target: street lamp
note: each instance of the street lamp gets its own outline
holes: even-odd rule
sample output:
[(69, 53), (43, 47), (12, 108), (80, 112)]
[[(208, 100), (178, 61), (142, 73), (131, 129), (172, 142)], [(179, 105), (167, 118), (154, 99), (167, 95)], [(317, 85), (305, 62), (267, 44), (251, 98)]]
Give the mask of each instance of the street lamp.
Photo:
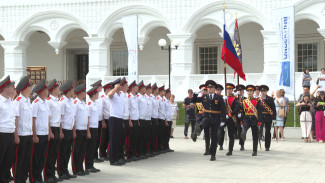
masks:
[(168, 57), (169, 61), (169, 89), (171, 89), (170, 82), (171, 84), (170, 79), (170, 73), (171, 57), (171, 50), (177, 50), (177, 49), (180, 44), (181, 43), (177, 40), (174, 40), (172, 43), (175, 48), (171, 48), (171, 45), (168, 45), (168, 47), (164, 47), (166, 46), (166, 40), (164, 39), (160, 39), (158, 42), (158, 44), (161, 48), (163, 50), (167, 50), (169, 55), (169, 59)]

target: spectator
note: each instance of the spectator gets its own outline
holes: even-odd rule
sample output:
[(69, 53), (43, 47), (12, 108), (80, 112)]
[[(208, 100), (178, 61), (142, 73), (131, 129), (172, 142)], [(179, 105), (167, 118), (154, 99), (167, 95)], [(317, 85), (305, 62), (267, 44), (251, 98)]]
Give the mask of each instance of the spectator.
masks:
[(195, 121), (196, 123), (195, 116), (195, 104), (192, 103), (193, 91), (194, 90), (190, 89), (188, 91), (188, 97), (185, 98), (183, 103), (181, 107), (185, 109), (185, 126), (184, 131), (185, 139), (188, 139), (188, 133), (189, 123), (191, 123), (191, 134), (193, 134), (195, 126)]
[[(282, 138), (282, 140), (284, 140), (283, 131), (284, 121), (284, 117), (280, 117), (279, 114), (280, 110), (285, 110), (285, 100), (281, 94), (279, 89), (278, 91), (277, 89), (276, 94), (275, 105), (277, 114), (276, 117), (276, 121), (274, 123), (274, 128), (276, 139), (280, 138), (279, 137), (279, 133), (278, 132), (280, 128), (280, 134)], [(285, 111), (284, 112), (285, 114)]]
[(176, 123), (178, 119), (179, 121), (179, 109), (177, 103), (175, 101), (175, 96), (176, 95), (172, 94), (170, 99), (170, 103), (172, 108), (172, 127), (170, 137), (173, 138), (174, 138), (173, 135), (174, 128), (176, 127)]
[(302, 137), (304, 138), (304, 142), (312, 142), (310, 141), (314, 138), (310, 135), (312, 124), (312, 116), (311, 112), (312, 108), (312, 104), (310, 100), (310, 96), (306, 95), (303, 98), (303, 100), (296, 104), (296, 107), (300, 107), (300, 122), (302, 133)]
[(325, 91), (325, 68), (323, 68), (322, 67), (321, 72), (318, 78), (319, 79), (319, 83), (318, 84), (320, 87), (319, 91)]
[(315, 122), (316, 136), (316, 140), (321, 143), (325, 140), (325, 118), (324, 114), (325, 108), (325, 93), (324, 91), (320, 91), (322, 92), (319, 92), (319, 96), (314, 100), (313, 107), (316, 112), (315, 115)]
[(310, 87), (304, 86), (303, 89), (304, 92), (301, 94), (299, 96), (297, 101), (299, 102), (303, 101), (303, 96), (308, 95), (309, 96), (311, 101), (313, 101), (314, 97), (313, 93), (316, 92), (316, 91), (318, 88), (311, 94), (310, 91)]
[(302, 87), (309, 87), (310, 89), (310, 82), (312, 79), (309, 73), (309, 69), (307, 68), (306, 68), (303, 75), (302, 80)]

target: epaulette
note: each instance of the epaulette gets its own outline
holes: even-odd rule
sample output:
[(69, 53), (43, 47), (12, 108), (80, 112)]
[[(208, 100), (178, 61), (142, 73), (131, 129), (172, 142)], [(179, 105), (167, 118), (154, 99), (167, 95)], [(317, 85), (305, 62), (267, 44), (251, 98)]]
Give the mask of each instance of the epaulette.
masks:
[(60, 102), (64, 100), (63, 96), (60, 100)]
[(77, 100), (75, 100), (74, 103), (75, 105), (77, 102)]
[(103, 98), (105, 96), (103, 95), (100, 97)]
[(88, 102), (88, 105), (92, 104), (90, 103), (92, 102)]
[(129, 98), (132, 96), (129, 94), (128, 97)]
[(52, 97), (48, 97), (47, 100), (50, 100), (51, 98)]
[(136, 96), (139, 97), (139, 95)]
[(159, 100), (159, 97), (157, 97), (157, 100)]
[(36, 103), (40, 100), (36, 99), (35, 98), (34, 103)]
[(16, 101), (19, 101), (21, 98), (22, 97), (18, 97), (17, 96)]
[(120, 94), (121, 94), (121, 91), (117, 92)]
[(163, 100), (166, 101), (166, 99)]

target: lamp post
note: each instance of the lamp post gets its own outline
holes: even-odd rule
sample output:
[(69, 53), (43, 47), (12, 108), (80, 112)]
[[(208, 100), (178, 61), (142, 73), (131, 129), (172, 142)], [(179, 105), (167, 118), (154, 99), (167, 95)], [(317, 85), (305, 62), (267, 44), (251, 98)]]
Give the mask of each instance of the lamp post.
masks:
[(171, 89), (170, 73), (171, 61), (171, 51), (173, 50), (177, 50), (178, 47), (180, 43), (178, 40), (174, 40), (172, 43), (175, 48), (172, 48), (171, 45), (168, 45), (168, 47), (164, 47), (166, 46), (166, 41), (165, 39), (161, 39), (158, 41), (158, 45), (162, 48), (160, 49), (168, 51), (169, 67), (169, 89)]

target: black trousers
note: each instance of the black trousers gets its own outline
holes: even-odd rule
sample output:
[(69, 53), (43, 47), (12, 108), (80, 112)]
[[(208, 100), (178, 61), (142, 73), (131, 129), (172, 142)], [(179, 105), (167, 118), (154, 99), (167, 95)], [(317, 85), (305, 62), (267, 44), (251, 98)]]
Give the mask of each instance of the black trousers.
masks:
[(151, 152), (158, 152), (158, 148), (157, 144), (158, 138), (157, 134), (158, 128), (158, 119), (154, 118), (152, 118), (151, 121), (151, 135), (150, 146)]
[(38, 143), (34, 143), (33, 145), (31, 159), (32, 157), (32, 162), (30, 171), (29, 175), (30, 179), (30, 182), (33, 183), (36, 181), (42, 181), (42, 171), (44, 167), (44, 164), (48, 147), (48, 135), (38, 135), (39, 141)]
[(119, 118), (111, 117), (109, 119), (109, 136), (110, 134), (109, 141), (109, 155), (110, 163), (113, 163), (118, 160), (124, 157), (123, 156), (121, 149), (122, 149), (122, 138), (123, 130), (122, 126), (123, 120)]
[(237, 124), (236, 122), (237, 130), (237, 136), (239, 139), (239, 145), (243, 146), (244, 144), (244, 142), (240, 137), (242, 130), (241, 124), (242, 122), (242, 118), (237, 118)]
[(139, 120), (140, 126), (138, 128), (138, 133), (137, 144), (136, 142), (137, 146), (136, 147), (138, 155), (140, 156), (144, 155), (144, 147), (145, 141), (144, 143), (145, 137), (145, 132), (146, 124), (145, 120), (141, 120), (143, 119)]
[(44, 169), (43, 172), (44, 176), (44, 180), (46, 180), (55, 176), (55, 165), (57, 161), (59, 145), (60, 141), (60, 128), (58, 127), (51, 127), (52, 132), (54, 135), (54, 139), (50, 139), (48, 146), (47, 152)]
[(210, 132), (210, 127), (208, 128), (204, 128), (204, 135), (205, 143), (206, 151), (209, 152), (210, 152), (210, 141), (211, 137)]
[(158, 138), (157, 143), (158, 151), (160, 151), (164, 149), (163, 144), (164, 146), (163, 142), (164, 144), (163, 140), (164, 140), (163, 136), (164, 138), (165, 124), (165, 120), (159, 119), (158, 120), (159, 123), (158, 128)]
[(76, 174), (78, 172), (82, 172), (84, 171), (83, 167), (83, 163), (87, 146), (87, 130), (76, 130), (76, 139), (74, 139), (72, 151), (72, 161), (71, 159), (72, 165), (72, 169), (74, 174)]
[(10, 170), (14, 157), (15, 152), (14, 135), (13, 133), (0, 133), (0, 181), (1, 183), (5, 183), (9, 182), (8, 176), (8, 172), (10, 172)]
[(169, 145), (170, 135), (171, 131), (172, 121), (167, 121), (168, 125), (167, 128), (165, 125), (164, 140), (164, 149), (166, 150), (170, 149)]
[(101, 143), (102, 131), (102, 121), (101, 119), (98, 123), (98, 128), (96, 128), (98, 132), (97, 131), (97, 136), (98, 136), (96, 140), (94, 149), (93, 154), (93, 159), (97, 159), (99, 154), (98, 155), (98, 150)]
[(215, 118), (207, 116), (208, 117), (203, 117), (202, 122), (204, 125), (205, 133), (207, 130), (211, 130), (211, 143), (210, 150), (211, 156), (215, 156), (216, 154), (217, 147), (217, 143), (218, 129), (220, 125), (220, 121), (219, 121)]
[[(188, 131), (189, 125), (191, 122), (191, 134), (195, 133), (194, 132), (196, 121), (195, 119), (187, 119), (185, 120), (184, 135), (187, 136), (188, 136)], [(185, 117), (188, 118), (190, 117)]]
[(109, 138), (109, 121), (110, 120), (106, 119), (105, 118), (106, 128), (102, 128), (101, 130), (100, 141), (99, 156), (102, 157), (107, 157), (108, 155), (108, 151), (107, 153), (108, 148)]
[(89, 128), (91, 136), (91, 138), (89, 139), (87, 139), (86, 151), (85, 158), (85, 170), (92, 168), (93, 168), (94, 162), (94, 152), (96, 152), (97, 148), (98, 132), (98, 128)]
[(30, 170), (31, 155), (32, 151), (33, 143), (32, 139), (32, 135), (28, 136), (19, 136), (20, 140), (20, 141), (19, 145), (16, 145), (16, 152), (15, 165), (14, 163), (15, 169), (15, 182), (18, 183), (25, 183), (27, 179), (29, 170)]
[(255, 116), (247, 116), (246, 118), (246, 116), (243, 118), (244, 132), (246, 134), (248, 129), (251, 128), (253, 140), (253, 151), (257, 151), (258, 141), (258, 133), (257, 120)]
[(263, 123), (265, 126), (265, 148), (270, 148), (271, 142), (271, 131), (272, 121), (267, 122)]
[(123, 127), (122, 140), (121, 144), (122, 142), (122, 154), (128, 154), (128, 150), (129, 138), (128, 139), (130, 131), (129, 128), (129, 121), (127, 120), (123, 120)]
[(229, 145), (228, 147), (229, 151), (233, 151), (235, 137), (236, 131), (236, 125), (233, 120), (234, 119), (231, 118), (227, 119), (227, 121), (225, 125), (227, 126), (228, 132), (229, 141)]
[(138, 154), (137, 150), (138, 146), (138, 137), (139, 129), (138, 120), (132, 120), (133, 127), (130, 128), (129, 141), (129, 145), (128, 149), (129, 155), (128, 153), (128, 158), (136, 156), (139, 156), (136, 154)]
[(147, 127), (146, 130), (146, 134), (145, 149), (145, 153), (148, 154), (152, 153), (151, 148), (152, 131), (152, 124), (151, 120), (146, 120)]
[(218, 130), (218, 144), (221, 146), (223, 146), (225, 134), (225, 130), (224, 125), (222, 128), (221, 126)]
[(72, 130), (70, 130), (62, 129), (64, 136), (64, 137), (60, 142), (59, 146), (59, 150), (57, 164), (57, 172), (59, 176), (61, 176), (65, 174), (69, 174), (68, 167), (68, 162), (69, 164), (72, 149), (73, 139), (73, 134)]

